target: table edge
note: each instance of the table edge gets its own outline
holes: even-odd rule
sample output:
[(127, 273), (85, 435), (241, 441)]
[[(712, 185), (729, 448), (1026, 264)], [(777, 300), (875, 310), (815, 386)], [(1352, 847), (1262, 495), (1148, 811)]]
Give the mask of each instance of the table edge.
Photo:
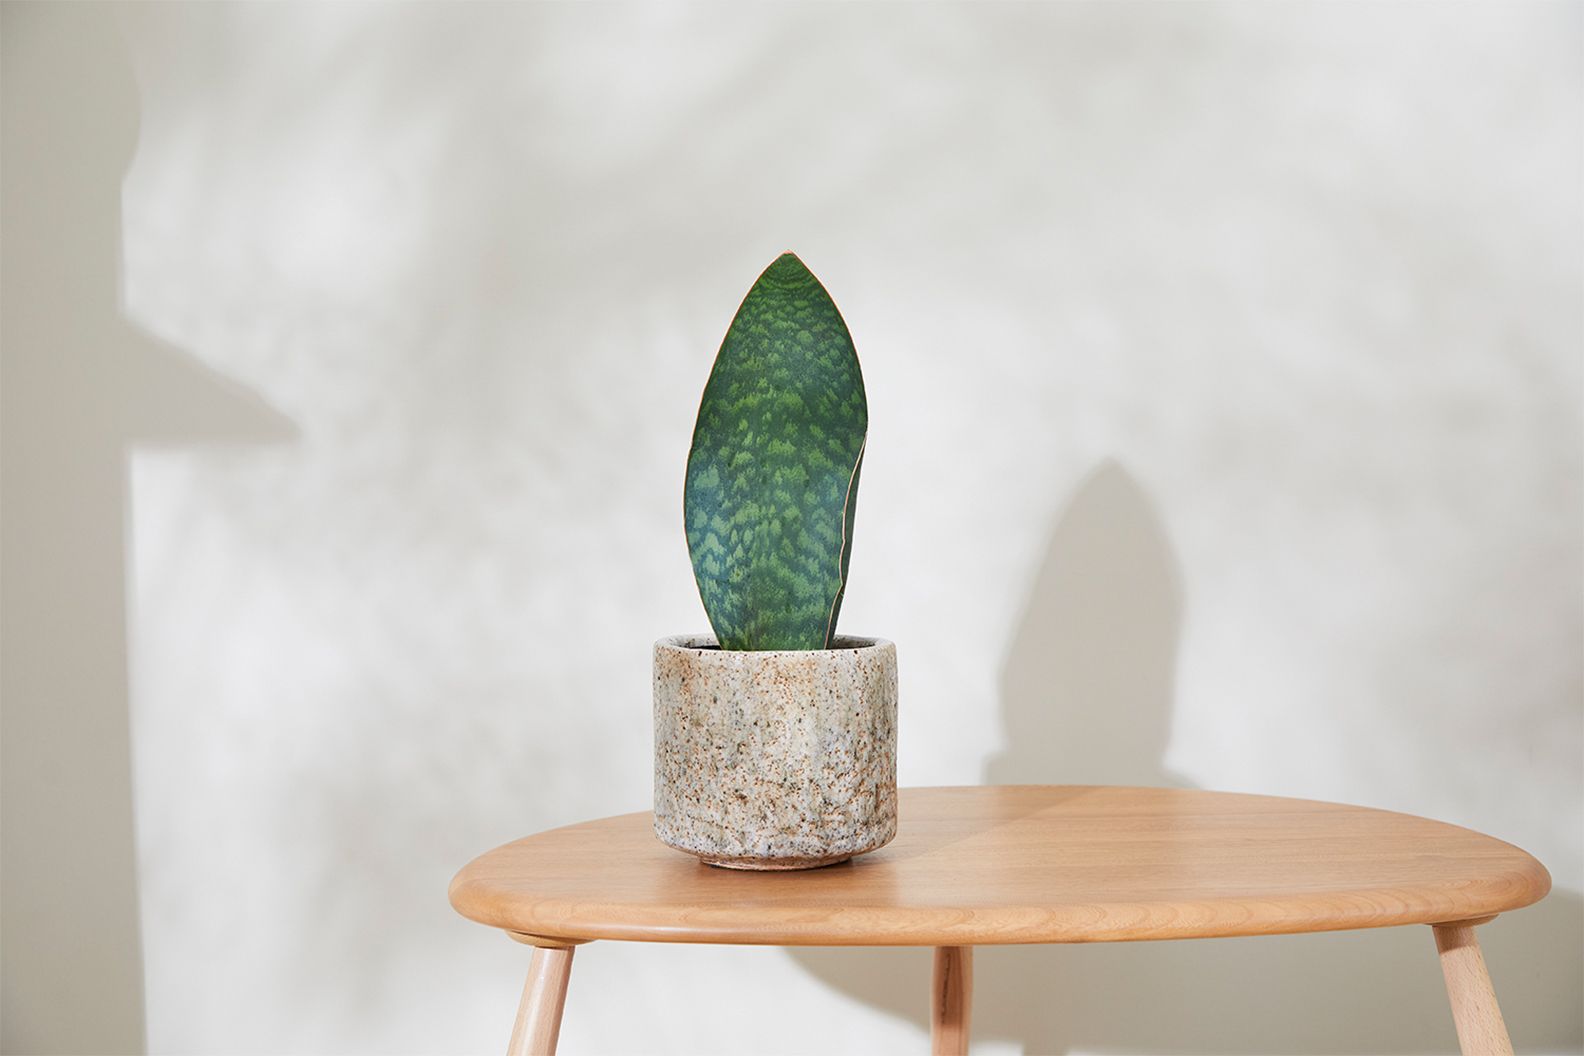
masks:
[[(1208, 928), (1181, 920), (1133, 927), (1121, 924), (1099, 929), (1048, 920), (974, 925), (972, 909), (947, 907), (890, 910), (874, 907), (830, 911), (816, 922), (783, 922), (772, 925), (733, 918), (728, 910), (712, 922), (669, 923), (633, 921), (632, 907), (623, 907), (630, 920), (620, 924), (564, 923), (573, 906), (550, 898), (519, 906), (532, 912), (499, 912), (496, 900), (487, 898), (468, 874), (476, 863), (520, 842), (582, 825), (652, 814), (643, 810), (560, 826), (511, 841), (474, 858), (453, 876), (447, 896), (458, 914), (486, 926), (563, 941), (626, 941), (672, 943), (794, 946), (916, 946), (1069, 944), (1241, 937), (1359, 930), (1420, 924), (1432, 925), (1509, 913), (1541, 901), (1552, 888), (1552, 876), (1539, 860), (1514, 844), (1463, 826), (1380, 808), (1318, 800), (1194, 789), (1184, 790), (1391, 814), (1459, 829), (1509, 848), (1523, 859), (1519, 867), (1485, 879), (1475, 897), (1461, 889), (1456, 905), (1397, 912), (1381, 909), (1379, 903), (1407, 890), (1384, 887), (1345, 893), (1358, 904), (1295, 926), (1290, 914), (1249, 912), (1243, 919)], [(1102, 919), (1115, 919), (1152, 906), (1248, 906), (1258, 901), (1241, 896), (1199, 899), (1191, 903), (1127, 901), (1061, 906), (1069, 917), (1079, 908), (1092, 910)], [(1033, 785), (922, 786), (904, 791), (1005, 788), (1133, 788), (1149, 786)], [(837, 922), (848, 914), (867, 918), (867, 926), (843, 930)], [(996, 912), (1004, 920), (1018, 915), (1004, 907)], [(579, 902), (575, 912), (586, 916), (590, 904)], [(897, 917), (894, 928), (884, 927), (886, 916)], [(1426, 889), (1414, 886), (1415, 898), (1422, 898)], [(1332, 892), (1325, 900), (1333, 904), (1339, 895)], [(1028, 916), (1050, 912), (1030, 908)]]

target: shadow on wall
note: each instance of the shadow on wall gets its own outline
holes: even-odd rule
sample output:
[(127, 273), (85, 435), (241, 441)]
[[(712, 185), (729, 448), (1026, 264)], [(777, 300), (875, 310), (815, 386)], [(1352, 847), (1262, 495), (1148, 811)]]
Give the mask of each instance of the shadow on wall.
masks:
[(132, 793), (126, 614), (127, 458), (132, 445), (281, 442), (295, 437), (292, 425), (254, 396), (126, 323), (120, 308), (120, 185), (137, 140), (138, 98), (124, 44), (108, 6), (7, 4), (3, 12), (3, 158), (0, 169), (4, 285), (0, 303), (0, 345), (4, 348), (3, 431), (4, 529), (0, 552), (3, 569), (3, 827), (3, 947), (0, 1051), (31, 1053), (142, 1053), (146, 1041)]
[[(977, 954), (973, 1037), (1019, 1045), (1025, 1053), (1108, 1052), (1257, 1054), (1454, 1052), (1456, 1043), (1429, 928), (1397, 928), (1366, 932), (1149, 943), (981, 948)], [(1162, 765), (1170, 736), (1176, 661), (1185, 607), (1181, 573), (1155, 506), (1126, 468), (1109, 459), (1087, 476), (1057, 523), (1005, 659), (1000, 682), (1007, 748), (985, 766), (985, 783), (1133, 784), (1183, 787), (1188, 783)], [(1546, 900), (1480, 931), (1516, 1048), (1560, 1052), (1577, 1043), (1578, 1023), (1571, 1017), (1582, 984), (1575, 942), (1584, 922), (1578, 895), (1557, 890)], [(806, 950), (791, 953), (798, 963), (827, 983), (882, 1011), (928, 1028), (930, 952), (904, 949)]]

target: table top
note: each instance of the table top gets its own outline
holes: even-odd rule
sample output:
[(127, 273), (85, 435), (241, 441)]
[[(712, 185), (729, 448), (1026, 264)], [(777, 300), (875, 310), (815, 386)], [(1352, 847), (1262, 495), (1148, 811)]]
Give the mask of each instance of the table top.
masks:
[(796, 945), (964, 945), (1145, 940), (1323, 931), (1483, 918), (1539, 901), (1550, 888), (1550, 875), (1535, 858), (1508, 843), (1457, 826), (1375, 809), (1292, 799), (1192, 790), (1093, 786), (1007, 786), (902, 789), (898, 836), (889, 846), (846, 863), (797, 872), (747, 872), (714, 868), (657, 841), (649, 812), (621, 815), (540, 833), (488, 852), (461, 869), (450, 886), (451, 904), (469, 919), (518, 933), (554, 939)]

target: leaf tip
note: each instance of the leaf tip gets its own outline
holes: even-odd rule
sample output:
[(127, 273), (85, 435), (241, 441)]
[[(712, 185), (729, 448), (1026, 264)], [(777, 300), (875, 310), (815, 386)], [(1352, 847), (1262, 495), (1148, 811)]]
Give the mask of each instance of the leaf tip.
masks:
[(804, 262), (793, 252), (789, 250), (783, 253), (774, 260), (765, 271), (765, 275), (786, 279), (801, 278), (812, 274)]

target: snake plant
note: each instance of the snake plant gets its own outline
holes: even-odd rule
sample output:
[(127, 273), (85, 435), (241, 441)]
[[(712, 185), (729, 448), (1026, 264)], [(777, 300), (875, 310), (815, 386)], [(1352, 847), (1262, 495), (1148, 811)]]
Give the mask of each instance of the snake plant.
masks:
[(793, 253), (785, 253), (765, 269), (742, 302), (720, 348), (702, 398), (688, 462), (684, 498), (686, 536), (702, 601), (721, 648), (732, 650), (810, 650), (830, 648), (848, 574), (858, 486), (867, 428), (867, 403), (861, 371), (847, 327), (826, 289)]

